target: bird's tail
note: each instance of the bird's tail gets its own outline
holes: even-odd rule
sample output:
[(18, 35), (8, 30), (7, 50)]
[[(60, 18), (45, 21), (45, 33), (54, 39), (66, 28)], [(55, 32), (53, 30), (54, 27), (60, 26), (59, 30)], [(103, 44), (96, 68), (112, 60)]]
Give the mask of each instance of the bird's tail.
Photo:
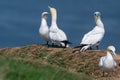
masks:
[(64, 43), (65, 47), (69, 46), (67, 45), (69, 44), (73, 44), (71, 42), (67, 40), (64, 40), (60, 42)]
[(73, 47), (76, 48), (83, 48), (81, 47), (88, 45), (86, 44), (78, 44), (80, 45)]
[(87, 46), (83, 46), (80, 50), (80, 52), (83, 52), (89, 48), (90, 48), (90, 45), (85, 45)]
[(73, 44), (71, 42), (67, 40), (62, 40), (64, 41), (60, 41), (67, 44)]
[[(84, 44), (80, 44), (80, 45), (73, 47), (76, 48), (81, 48), (79, 50), (80, 52), (84, 52), (86, 50), (90, 47), (90, 45)], [(78, 50), (79, 49), (72, 51), (74, 52)]]

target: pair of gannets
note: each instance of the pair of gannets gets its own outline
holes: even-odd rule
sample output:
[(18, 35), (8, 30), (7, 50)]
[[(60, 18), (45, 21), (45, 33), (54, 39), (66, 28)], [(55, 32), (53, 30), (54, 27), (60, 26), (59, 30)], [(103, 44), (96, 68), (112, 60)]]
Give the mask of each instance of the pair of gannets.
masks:
[(96, 25), (90, 32), (86, 33), (82, 39), (81, 44), (80, 42), (79, 46), (76, 47), (80, 47), (80, 52), (82, 52), (88, 49), (89, 48), (93, 47), (91, 46), (96, 46), (98, 50), (98, 48), (99, 44), (103, 37), (105, 32), (104, 28), (104, 24), (102, 23), (100, 15), (101, 15), (100, 12), (94, 12), (94, 16)]
[(115, 55), (116, 57), (115, 48), (114, 46), (108, 46), (107, 51), (107, 55), (100, 58), (99, 65), (99, 67), (102, 69), (103, 73), (103, 77), (105, 74), (105, 72), (110, 72), (110, 71), (114, 73), (115, 72), (115, 68), (117, 65), (115, 61), (114, 60)]
[(47, 44), (48, 46), (48, 41), (52, 42), (52, 44), (56, 44), (63, 47), (69, 47), (68, 43), (69, 44), (70, 43), (67, 39), (67, 37), (65, 33), (59, 28), (58, 29), (57, 22), (57, 12), (55, 8), (49, 7), (51, 13), (52, 19), (50, 29), (48, 27), (46, 20), (48, 13), (49, 12), (43, 12), (42, 15), (41, 25), (39, 29), (39, 32), (43, 40), (44, 39), (46, 42), (47, 40)]

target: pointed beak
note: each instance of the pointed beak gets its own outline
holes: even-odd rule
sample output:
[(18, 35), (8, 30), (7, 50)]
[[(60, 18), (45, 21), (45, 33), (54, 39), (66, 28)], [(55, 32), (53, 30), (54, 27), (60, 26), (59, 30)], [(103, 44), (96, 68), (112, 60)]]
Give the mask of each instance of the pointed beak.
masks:
[(115, 56), (116, 56), (116, 54), (113, 50), (112, 54)]
[[(50, 10), (51, 13), (51, 9), (53, 7), (48, 6), (48, 7)], [(50, 13), (49, 13), (50, 16), (52, 14)]]
[(45, 14), (47, 15), (51, 14), (49, 13)]
[(49, 9), (52, 7), (48, 6)]

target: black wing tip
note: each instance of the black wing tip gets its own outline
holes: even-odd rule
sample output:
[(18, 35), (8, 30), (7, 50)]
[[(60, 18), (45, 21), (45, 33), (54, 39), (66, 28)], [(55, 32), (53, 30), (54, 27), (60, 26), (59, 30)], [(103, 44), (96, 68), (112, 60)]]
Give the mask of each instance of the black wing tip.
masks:
[(78, 44), (80, 45), (73, 47), (76, 48), (83, 48), (81, 47), (88, 45), (86, 44)]
[(61, 42), (69, 44), (73, 44), (71, 42), (67, 40), (65, 40), (61, 41)]

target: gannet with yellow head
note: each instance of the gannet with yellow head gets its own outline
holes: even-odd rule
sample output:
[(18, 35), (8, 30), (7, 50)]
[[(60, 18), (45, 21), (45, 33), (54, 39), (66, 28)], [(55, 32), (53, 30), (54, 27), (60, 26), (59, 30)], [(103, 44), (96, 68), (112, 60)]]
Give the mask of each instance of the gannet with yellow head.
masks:
[(69, 44), (70, 43), (67, 39), (67, 37), (63, 30), (62, 31), (59, 27), (58, 29), (57, 20), (57, 13), (56, 9), (49, 6), (50, 11), (51, 13), (52, 19), (50, 28), (50, 32), (49, 35), (52, 43), (54, 44), (58, 44), (60, 46), (65, 47), (69, 47), (68, 43)]
[(115, 51), (115, 47), (113, 46), (108, 46), (107, 51), (107, 55), (100, 58), (99, 65), (99, 67), (102, 69), (103, 73), (103, 77), (106, 71), (107, 72), (111, 72), (112, 70), (113, 74), (115, 72), (115, 68), (117, 65), (114, 59), (114, 58), (116, 55)]

